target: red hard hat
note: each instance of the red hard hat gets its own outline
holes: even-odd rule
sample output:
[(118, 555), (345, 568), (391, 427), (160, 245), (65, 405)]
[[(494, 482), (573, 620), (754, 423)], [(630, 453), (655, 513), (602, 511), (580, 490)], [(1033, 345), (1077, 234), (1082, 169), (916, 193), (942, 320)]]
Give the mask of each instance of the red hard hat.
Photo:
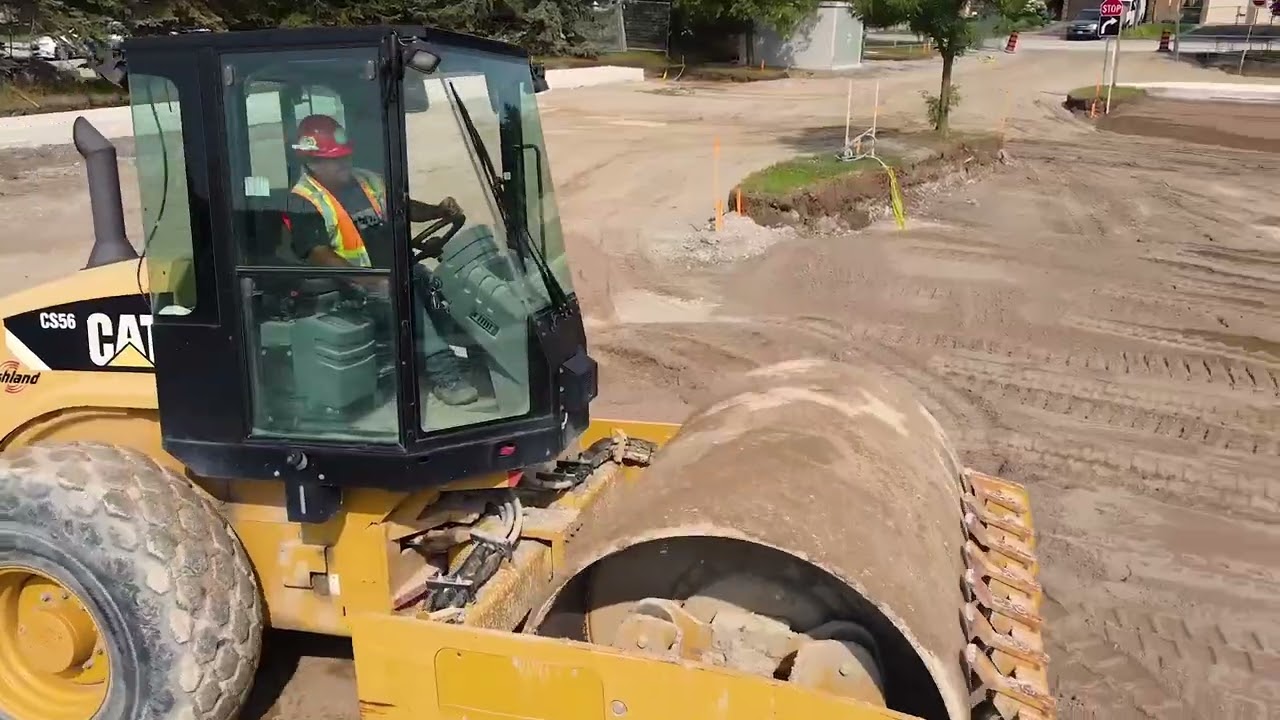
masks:
[(330, 116), (317, 114), (306, 117), (299, 123), (297, 140), (293, 147), (300, 155), (317, 158), (337, 158), (352, 155), (352, 150), (342, 126)]

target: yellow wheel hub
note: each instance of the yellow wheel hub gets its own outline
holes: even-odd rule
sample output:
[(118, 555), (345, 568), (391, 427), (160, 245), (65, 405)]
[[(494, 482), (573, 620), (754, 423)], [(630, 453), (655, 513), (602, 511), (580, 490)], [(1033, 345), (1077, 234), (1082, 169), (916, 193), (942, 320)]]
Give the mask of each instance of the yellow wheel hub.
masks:
[(19, 720), (89, 720), (100, 708), (106, 696), (110, 669), (103, 639), (93, 618), (78, 597), (49, 576), (30, 568), (0, 566), (0, 712)]

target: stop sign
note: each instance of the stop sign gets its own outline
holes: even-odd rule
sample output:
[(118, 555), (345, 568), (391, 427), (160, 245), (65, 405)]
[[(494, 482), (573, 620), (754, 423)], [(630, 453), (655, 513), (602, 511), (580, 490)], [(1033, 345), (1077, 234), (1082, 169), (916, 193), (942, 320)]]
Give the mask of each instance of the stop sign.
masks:
[(1117, 17), (1122, 16), (1125, 12), (1125, 5), (1119, 0), (1105, 0), (1100, 6), (1100, 15), (1104, 17)]
[(1266, 0), (1252, 0), (1253, 4), (1258, 7), (1262, 7), (1266, 4)]

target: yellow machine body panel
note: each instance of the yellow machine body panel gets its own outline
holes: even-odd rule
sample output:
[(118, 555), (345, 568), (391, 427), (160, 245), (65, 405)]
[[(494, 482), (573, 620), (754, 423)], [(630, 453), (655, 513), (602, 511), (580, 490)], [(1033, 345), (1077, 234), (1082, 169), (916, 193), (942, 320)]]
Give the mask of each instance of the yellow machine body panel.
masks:
[[(131, 313), (103, 313), (89, 325), (63, 309), (73, 305), (129, 295), (143, 304), (137, 293), (139, 270), (136, 263), (117, 263), (85, 271), (5, 297), (0, 313), (5, 322), (5, 342), (0, 354), (0, 377), (4, 378), (5, 403), (0, 413), (0, 436), (11, 441), (16, 432), (29, 442), (55, 430), (50, 414), (73, 415), (77, 423), (92, 419), (109, 420), (113, 428), (109, 442), (125, 437), (154, 419), (157, 406), (154, 378), (148, 370), (153, 360), (148, 315)], [(18, 319), (25, 315), (34, 319), (28, 326), (18, 326)]]
[(624, 717), (628, 720), (669, 720), (673, 718), (697, 718), (701, 720), (812, 720), (818, 718), (861, 720), (908, 718), (902, 714), (788, 684), (723, 669), (676, 662), (658, 661), (584, 643), (499, 632), (372, 614), (352, 618), (354, 656), (360, 671), (358, 678), (361, 717), (372, 720), (464, 720), (601, 720)]

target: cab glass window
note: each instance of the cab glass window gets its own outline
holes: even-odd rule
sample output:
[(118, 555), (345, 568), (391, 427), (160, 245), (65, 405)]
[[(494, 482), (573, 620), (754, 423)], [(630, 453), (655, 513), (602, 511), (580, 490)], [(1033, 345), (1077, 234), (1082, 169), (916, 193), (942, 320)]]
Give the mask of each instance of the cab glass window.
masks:
[(390, 300), (392, 241), (386, 210), (386, 138), (375, 48), (232, 54), (223, 55), (223, 100), (232, 232), (238, 258), (237, 271), (253, 405), (253, 435), (367, 443), (397, 443), (400, 438), (396, 400), (395, 319)]
[[(519, 130), (512, 117), (519, 114), (519, 99), (510, 93), (513, 76), (529, 72), (527, 61), (451, 46), (431, 75), (407, 68), (402, 85), (410, 211), (415, 340), (420, 372), (421, 427), (428, 433), (524, 416), (531, 412), (531, 316), (548, 305), (548, 294), (525, 239), (513, 233), (529, 221), (525, 200), (525, 187), (538, 187), (519, 176)], [(533, 222), (541, 222), (548, 214), (540, 212)]]
[(196, 286), (191, 218), (189, 207), (188, 180), (182, 139), (181, 100), (176, 86), (167, 78), (135, 73), (129, 77), (131, 109), (135, 138), (135, 164), (142, 208), (143, 237), (153, 311), (158, 314), (188, 315), (196, 306)]

